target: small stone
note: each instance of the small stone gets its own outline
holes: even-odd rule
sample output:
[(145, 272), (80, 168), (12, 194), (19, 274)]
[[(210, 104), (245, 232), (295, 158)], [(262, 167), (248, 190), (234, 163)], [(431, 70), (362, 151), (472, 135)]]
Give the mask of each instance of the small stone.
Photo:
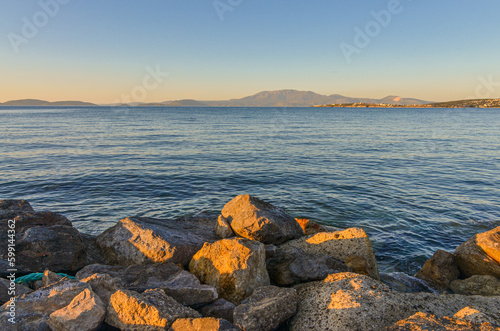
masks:
[(43, 287), (44, 287), (57, 282), (61, 280), (64, 277), (62, 277), (56, 273), (53, 272), (49, 270), (45, 270), (44, 274), (43, 272), (42, 281)]
[(212, 303), (204, 306), (200, 310), (201, 314), (206, 317), (211, 317), (224, 319), (232, 323), (233, 321), (233, 313), (236, 306), (232, 303), (224, 299), (218, 299)]
[(421, 269), (415, 276), (427, 282), (435, 288), (442, 291), (447, 289), (451, 282), (459, 277), (460, 273), (457, 267), (453, 254), (438, 249), (430, 259), (426, 261), (424, 265)]
[(215, 228), (215, 232), (218, 237), (222, 239), (232, 237), (235, 235), (229, 224), (226, 219), (226, 218), (221, 215), (219, 215)]

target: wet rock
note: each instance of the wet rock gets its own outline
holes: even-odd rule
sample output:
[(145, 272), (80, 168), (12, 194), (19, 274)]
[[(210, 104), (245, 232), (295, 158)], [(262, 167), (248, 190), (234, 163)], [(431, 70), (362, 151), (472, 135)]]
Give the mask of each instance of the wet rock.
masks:
[(340, 272), (350, 271), (343, 261), (335, 259), (323, 254), (307, 254), (299, 248), (291, 246), (287, 247), (278, 247), (273, 257), (267, 260), (267, 267), (270, 278), (277, 284), (281, 286), (288, 286), (299, 283), (323, 279), (330, 274)]
[(283, 209), (272, 205), (249, 195), (239, 195), (225, 205), (221, 213), (224, 218), (226, 218), (232, 229), (239, 236), (261, 242), (265, 244), (273, 244), (278, 245), (288, 240), (298, 238), (304, 234), (299, 224)]
[(398, 292), (407, 293), (417, 293), (422, 292), (433, 293), (437, 293), (439, 292), (424, 281), (418, 278), (399, 272), (395, 272), (393, 273), (384, 273), (380, 274), (381, 281), (392, 289)]
[(373, 248), (370, 240), (365, 232), (359, 228), (351, 228), (342, 231), (332, 232), (323, 232), (313, 235), (290, 241), (282, 245), (282, 247), (288, 247), (293, 246), (301, 249), (308, 254), (322, 254), (327, 255), (333, 258), (345, 261), (348, 257), (357, 256), (365, 258), (369, 266), (369, 274), (372, 278), (379, 279), (378, 267), (376, 262)]
[(487, 331), (494, 331), (495, 329), (491, 324), (487, 323), (480, 325), (466, 321), (447, 317), (438, 317), (432, 314), (419, 312), (403, 320), (399, 321), (395, 324), (387, 329), (389, 331), (410, 331), (427, 330), (431, 331), (435, 330), (450, 331), (474, 331), (478, 330)]
[(495, 229), (482, 233), (477, 234), (458, 247), (457, 248), (454, 253), (455, 259), (459, 270), (464, 277), (469, 277), (473, 275), (491, 275), (500, 278), (500, 227), (495, 228)]
[(500, 316), (500, 297), (489, 297), (426, 293), (402, 293), (392, 290), (381, 282), (367, 276), (351, 273), (330, 274), (323, 282), (311, 282), (294, 286), (298, 293), (298, 311), (291, 323), (291, 330), (382, 330), (418, 312), (433, 314), (438, 317), (451, 316), (463, 308), (471, 306), (491, 316)]
[(42, 287), (44, 287), (60, 281), (63, 277), (49, 270), (45, 270), (42, 277)]
[(236, 306), (232, 303), (224, 299), (218, 299), (212, 303), (202, 307), (200, 310), (201, 314), (206, 317), (211, 317), (224, 319), (232, 323), (233, 321), (233, 313)]
[(53, 331), (89, 331), (96, 330), (103, 321), (106, 313), (106, 308), (103, 302), (89, 289), (85, 289), (72, 300), (69, 305), (52, 313), (49, 318), (47, 323)]
[(273, 330), (281, 324), (285, 322), (296, 313), (297, 307), (297, 293), (295, 289), (287, 288), (282, 288), (274, 286), (267, 286), (256, 289), (252, 295), (235, 308), (234, 313), (234, 323), (242, 329), (246, 331), (269, 331)]
[[(69, 305), (74, 298), (86, 289), (90, 289), (90, 285), (74, 280), (64, 280), (16, 298), (15, 306), (16, 326), (21, 330), (48, 330), (47, 320), (52, 313)], [(10, 330), (13, 325), (8, 322), (9, 314), (9, 308), (7, 303), (0, 308), (0, 330)]]
[(265, 249), (264, 245), (258, 242), (241, 238), (234, 238), (230, 239), (224, 239), (211, 244), (206, 243), (200, 251), (196, 253), (190, 263), (189, 268), (190, 272), (197, 276), (203, 283), (212, 285), (216, 287), (219, 296), (235, 304), (239, 304), (244, 299), (250, 295), (257, 287), (262, 286), (269, 285), (270, 281), (266, 268), (265, 253)]
[[(59, 214), (50, 212), (22, 212), (14, 217), (0, 220), (0, 254), (4, 262), (8, 257), (8, 230), (12, 230), (9, 226), (13, 227), (16, 234), (16, 267), (19, 273), (24, 273), (43, 272), (48, 269), (57, 272), (75, 272), (86, 264), (87, 258), (87, 251), (80, 234), (72, 225), (70, 221), (65, 217)], [(20, 209), (25, 210), (30, 209), (25, 206)], [(9, 209), (8, 213), (14, 212)], [(0, 273), (5, 274), (3, 270)], [(13, 221), (9, 223), (9, 219)]]
[(495, 277), (486, 275), (475, 275), (471, 277), (464, 280), (456, 280), (450, 283), (450, 289), (457, 294), (470, 295), (495, 296), (500, 296), (500, 280)]
[(0, 279), (0, 305), (5, 303), (9, 301), (12, 296), (12, 295), (8, 293), (12, 290), (14, 294), (15, 292), (15, 296), (19, 296), (25, 294), (31, 293), (32, 291), (31, 289), (21, 284), (14, 283), (7, 279), (1, 278)]
[(122, 330), (163, 330), (170, 327), (174, 321), (180, 318), (197, 318), (202, 316), (198, 312), (179, 303), (172, 298), (166, 295), (164, 290), (149, 290), (141, 294), (133, 291), (123, 290), (116, 291), (111, 297), (107, 310), (106, 323)]
[(219, 239), (214, 232), (214, 221), (201, 218), (185, 218), (176, 220), (130, 217), (121, 220), (115, 225), (97, 237), (97, 243), (101, 249), (108, 264), (113, 264), (127, 266), (131, 265), (170, 262), (187, 266), (193, 255), (202, 247), (205, 242), (213, 242)]
[(435, 288), (442, 291), (447, 289), (450, 283), (454, 280), (458, 279), (460, 273), (456, 264), (453, 254), (438, 249), (430, 259), (426, 261), (424, 265), (421, 269), (415, 276), (427, 282)]
[(168, 331), (238, 331), (239, 329), (235, 328), (231, 323), (223, 319), (212, 318), (210, 317), (203, 318), (187, 318), (177, 319), (172, 325)]
[(217, 222), (215, 226), (215, 232), (218, 237), (222, 239), (223, 239), (235, 236), (235, 235), (228, 222), (226, 218), (221, 215), (219, 215)]
[(167, 295), (171, 296), (177, 301), (186, 305), (195, 305), (208, 303), (212, 302), (218, 298), (217, 290), (213, 286), (209, 285), (201, 284), (197, 277), (172, 263), (171, 262), (147, 265), (133, 265), (128, 267), (101, 265), (91, 265), (84, 268), (76, 274), (76, 278), (82, 279), (94, 274), (107, 274), (114, 278), (119, 284), (123, 288), (139, 292), (143, 292), (149, 289), (163, 289)]

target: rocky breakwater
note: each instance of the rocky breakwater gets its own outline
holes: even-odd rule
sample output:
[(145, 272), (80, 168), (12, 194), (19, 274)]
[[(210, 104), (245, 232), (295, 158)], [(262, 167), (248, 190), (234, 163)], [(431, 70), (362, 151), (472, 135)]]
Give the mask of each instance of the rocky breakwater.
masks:
[[(427, 262), (418, 276), (445, 293), (401, 293), (381, 282), (372, 245), (366, 233), (360, 228), (338, 230), (306, 220), (296, 220), (283, 209), (248, 195), (240, 195), (223, 206), (220, 217), (186, 217), (174, 220), (133, 217), (126, 218), (96, 237), (80, 234), (63, 215), (47, 212), (35, 212), (28, 202), (20, 200), (0, 200), (0, 226), (6, 231), (10, 220), (16, 220), (16, 232), (19, 275), (35, 272), (44, 272), (43, 279), (27, 287), (17, 284), (14, 311), (16, 324), (12, 324), (12, 305), (8, 293), (11, 283), (5, 278), (0, 283), (0, 330), (37, 330), (259, 330), (385, 330), (451, 329), (456, 330), (495, 330), (500, 323), (500, 298), (496, 293), (498, 286), (498, 230), (475, 236), (454, 253), (439, 252)], [(8, 251), (2, 246), (2, 271), (7, 270)], [(74, 274), (76, 279), (62, 278), (52, 271)]]

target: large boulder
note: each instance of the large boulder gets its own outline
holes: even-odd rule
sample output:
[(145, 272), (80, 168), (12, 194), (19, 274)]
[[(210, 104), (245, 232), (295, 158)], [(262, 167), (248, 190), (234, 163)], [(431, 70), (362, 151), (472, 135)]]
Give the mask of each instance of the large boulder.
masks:
[(472, 295), (495, 296), (500, 296), (500, 279), (492, 276), (486, 275), (475, 275), (471, 277), (464, 280), (456, 280), (450, 283), (450, 289), (457, 294)]
[(365, 231), (359, 228), (350, 228), (345, 230), (333, 232), (322, 232), (290, 241), (282, 245), (282, 247), (288, 247), (292, 246), (302, 249), (306, 254), (327, 255), (333, 258), (345, 261), (354, 256), (364, 258), (367, 263), (369, 276), (380, 280), (378, 269), (372, 244)]
[(271, 204), (249, 195), (239, 195), (225, 205), (221, 213), (230, 225), (233, 231), (239, 236), (261, 242), (265, 244), (280, 244), (288, 240), (298, 238), (305, 235), (300, 226), (283, 208), (274, 206)]
[(19, 296), (25, 294), (27, 294), (33, 292), (31, 289), (21, 284), (18, 284), (7, 279), (1, 278), (0, 279), (0, 305), (5, 304), (3, 303), (8, 302), (13, 295), (11, 294), (14, 294), (14, 296)]
[(496, 228), (486, 232), (477, 234), (458, 247), (456, 249), (454, 253), (455, 259), (462, 276), (467, 277), (474, 275), (491, 275), (500, 278), (500, 227)]
[[(75, 297), (85, 290), (90, 289), (90, 285), (74, 280), (63, 279), (61, 281), (28, 294), (16, 297), (15, 308), (16, 326), (21, 330), (49, 330), (47, 323), (50, 315), (54, 312), (69, 305)], [(9, 303), (5, 303), (0, 309), (0, 330), (11, 330), (12, 324), (7, 320), (11, 317)]]
[(210, 303), (217, 299), (218, 295), (214, 286), (201, 284), (197, 277), (172, 263), (168, 262), (148, 265), (133, 265), (128, 267), (101, 265), (97, 264), (88, 266), (79, 271), (76, 275), (77, 279), (83, 279), (95, 274), (107, 274), (114, 278), (118, 285), (126, 289), (139, 292), (143, 292), (149, 289), (163, 289), (165, 293), (181, 303), (187, 305), (193, 305)]
[(122, 330), (164, 330), (169, 328), (176, 319), (181, 318), (197, 318), (202, 316), (198, 312), (179, 303), (172, 298), (166, 295), (164, 290), (149, 290), (141, 294), (133, 291), (123, 290), (116, 291), (111, 297), (107, 310), (106, 323)]
[(72, 300), (69, 305), (52, 313), (49, 317), (47, 324), (50, 326), (53, 331), (89, 331), (96, 330), (103, 321), (106, 313), (106, 307), (99, 297), (94, 294), (90, 289), (85, 289)]
[(186, 218), (173, 220), (135, 217), (129, 217), (119, 221), (116, 225), (107, 230), (97, 237), (97, 243), (102, 251), (107, 263), (126, 266), (137, 264), (145, 264), (169, 262), (177, 263), (187, 266), (193, 255), (207, 242), (213, 242), (219, 239), (214, 232), (215, 220), (202, 218)]
[(323, 254), (306, 254), (302, 249), (292, 246), (286, 247), (278, 247), (271, 258), (267, 259), (267, 267), (270, 278), (277, 284), (281, 286), (288, 286), (299, 283), (324, 279), (330, 274), (340, 272), (350, 271), (344, 262), (333, 258)]
[(427, 282), (435, 288), (442, 291), (447, 289), (450, 283), (458, 278), (460, 274), (455, 261), (453, 254), (438, 249), (429, 260), (427, 260), (419, 272), (415, 276)]
[(211, 244), (205, 244), (201, 250), (195, 254), (189, 265), (190, 272), (197, 276), (204, 283), (215, 286), (220, 296), (233, 303), (238, 304), (250, 295), (257, 287), (269, 285), (270, 281), (268, 273), (266, 269), (265, 250), (264, 245), (258, 242), (241, 238), (234, 238), (230, 239), (224, 239)]
[(297, 293), (295, 289), (287, 288), (282, 288), (274, 286), (267, 286), (256, 289), (250, 297), (243, 301), (241, 305), (237, 306), (234, 311), (234, 323), (243, 330), (248, 331), (272, 331), (280, 325), (285, 322), (297, 312)]
[(382, 330), (418, 312), (433, 314), (439, 317), (452, 316), (461, 309), (471, 306), (491, 316), (500, 316), (500, 297), (463, 296), (459, 295), (424, 293), (402, 293), (392, 290), (384, 284), (372, 278), (362, 275), (351, 273), (340, 273), (328, 276), (324, 281), (301, 284), (294, 287), (298, 293), (298, 312), (292, 320), (292, 330)]
[(438, 317), (432, 314), (419, 312), (387, 328), (387, 331), (410, 331), (427, 330), (431, 331), (435, 330), (446, 331), (492, 331), (499, 330), (488, 323), (478, 324), (463, 320), (452, 318), (446, 316), (442, 317)]
[[(0, 211), (0, 256), (3, 261), (9, 260), (8, 247), (9, 241), (15, 233), (15, 244), (16, 248), (15, 265), (18, 273), (43, 272), (47, 269), (57, 272), (75, 272), (87, 264), (87, 251), (80, 234), (72, 225), (70, 221), (62, 215), (51, 212), (34, 212), (30, 205), (24, 200), (0, 200)], [(6, 275), (5, 269), (1, 269), (0, 274)]]
[(231, 323), (226, 320), (208, 317), (202, 318), (185, 318), (177, 319), (172, 325), (168, 331), (238, 331), (239, 329), (235, 328)]

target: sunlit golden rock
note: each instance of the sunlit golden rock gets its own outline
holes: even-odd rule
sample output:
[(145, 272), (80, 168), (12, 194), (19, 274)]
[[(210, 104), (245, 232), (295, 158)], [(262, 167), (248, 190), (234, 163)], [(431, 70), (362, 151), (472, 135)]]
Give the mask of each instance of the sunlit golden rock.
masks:
[(222, 319), (207, 317), (202, 318), (187, 318), (177, 319), (172, 325), (169, 331), (239, 331), (231, 323), (226, 320)]
[(284, 209), (271, 205), (271, 204), (249, 195), (239, 195), (226, 204), (221, 213), (236, 234), (242, 237), (254, 240), (259, 241), (265, 244), (280, 244), (288, 240), (298, 238), (304, 235), (303, 230), (294, 218), (289, 215)]
[(458, 267), (462, 275), (466, 277), (469, 277), (473, 275), (491, 275), (500, 278), (500, 227), (496, 228), (486, 232), (477, 234), (458, 247), (455, 251), (454, 254)]
[(500, 329), (494, 327), (489, 323), (478, 324), (463, 320), (447, 317), (438, 317), (432, 314), (419, 312), (409, 317), (400, 321), (387, 329), (387, 331), (422, 331), (426, 330), (459, 331), (495, 331)]
[(205, 244), (201, 250), (195, 254), (189, 265), (190, 272), (197, 276), (202, 282), (216, 287), (220, 297), (224, 298), (231, 302), (238, 304), (252, 293), (257, 287), (262, 286), (269, 285), (270, 281), (266, 268), (265, 253), (265, 249), (264, 245), (258, 242), (241, 238), (234, 238), (230, 239), (224, 239), (211, 244)]

